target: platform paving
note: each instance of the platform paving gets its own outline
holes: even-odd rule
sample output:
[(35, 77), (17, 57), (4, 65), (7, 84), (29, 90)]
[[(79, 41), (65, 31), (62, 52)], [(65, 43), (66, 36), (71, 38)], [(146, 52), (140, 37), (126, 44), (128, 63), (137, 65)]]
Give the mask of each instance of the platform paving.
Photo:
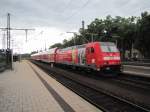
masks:
[[(72, 112), (98, 112), (102, 111), (100, 110), (86, 101), (82, 98), (65, 87), (54, 79), (50, 77), (44, 72), (36, 66), (28, 61), (21, 61), (23, 62), (18, 62), (14, 63), (14, 70), (12, 71), (8, 71), (8, 70), (2, 73), (0, 73), (0, 112)], [(44, 85), (39, 77), (39, 76), (46, 81), (47, 84), (51, 87), (49, 91), (45, 85)], [(37, 71), (38, 75), (36, 73)]]

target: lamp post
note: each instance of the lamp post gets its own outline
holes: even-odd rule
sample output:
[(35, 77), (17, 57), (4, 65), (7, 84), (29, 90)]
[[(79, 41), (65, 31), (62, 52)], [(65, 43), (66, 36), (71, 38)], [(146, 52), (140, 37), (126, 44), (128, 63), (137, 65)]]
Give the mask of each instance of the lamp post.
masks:
[(107, 39), (105, 40), (109, 39), (107, 38), (108, 34), (107, 36), (108, 31), (104, 29), (102, 32), (104, 35), (103, 37), (106, 38), (103, 40)]
[(107, 32), (107, 30), (104, 29), (103, 32), (105, 35)]

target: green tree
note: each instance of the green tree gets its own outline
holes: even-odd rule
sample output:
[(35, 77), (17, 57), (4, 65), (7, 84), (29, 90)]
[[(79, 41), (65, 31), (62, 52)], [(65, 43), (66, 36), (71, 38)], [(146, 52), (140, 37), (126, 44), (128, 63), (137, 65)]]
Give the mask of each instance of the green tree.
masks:
[(60, 43), (56, 43), (53, 45), (49, 47), (52, 48), (56, 48), (54, 47), (62, 48), (64, 46)]
[(132, 16), (127, 18), (118, 16), (114, 17), (111, 17), (109, 14), (105, 19), (101, 19), (97, 18), (88, 25), (87, 24), (87, 29), (79, 29), (79, 35), (77, 35), (69, 40), (64, 39), (63, 44), (57, 43), (51, 46), (51, 48), (54, 47), (58, 47), (62, 48), (72, 46), (74, 45), (74, 40), (76, 45), (85, 44), (83, 43), (91, 42), (92, 40), (92, 36), (94, 41), (108, 41), (115, 42), (117, 43), (117, 47), (120, 49), (122, 57), (124, 58), (125, 56), (125, 51), (128, 50), (130, 51), (130, 58), (132, 53), (131, 51), (132, 47), (134, 47), (140, 51), (145, 57), (150, 57), (150, 45), (149, 47), (150, 39), (150, 14), (147, 13), (149, 12), (145, 12), (141, 14), (141, 17), (134, 17)]
[(137, 26), (137, 39), (135, 43), (135, 47), (142, 53), (144, 57), (149, 58), (150, 56), (150, 44), (149, 46), (150, 42), (150, 14), (147, 13), (149, 12), (145, 12), (141, 14), (141, 17), (138, 21)]

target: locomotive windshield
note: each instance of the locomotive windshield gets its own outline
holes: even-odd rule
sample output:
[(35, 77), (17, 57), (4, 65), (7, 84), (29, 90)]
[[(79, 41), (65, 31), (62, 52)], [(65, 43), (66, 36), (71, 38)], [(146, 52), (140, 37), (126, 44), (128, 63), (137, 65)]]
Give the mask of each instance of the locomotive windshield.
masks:
[(103, 52), (118, 52), (118, 50), (115, 45), (114, 43), (106, 42), (100, 42), (101, 48)]

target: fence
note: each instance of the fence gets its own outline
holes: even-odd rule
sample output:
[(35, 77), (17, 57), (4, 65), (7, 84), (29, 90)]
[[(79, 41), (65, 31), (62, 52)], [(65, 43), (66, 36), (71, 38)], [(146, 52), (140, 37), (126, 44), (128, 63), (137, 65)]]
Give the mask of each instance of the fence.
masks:
[(6, 62), (7, 57), (6, 54), (6, 50), (2, 50), (1, 48), (0, 53), (0, 71), (1, 71), (6, 68), (7, 63)]
[(7, 68), (11, 68), (11, 64), (12, 66), (11, 61), (11, 50), (8, 50), (0, 49), (0, 72), (6, 69)]

